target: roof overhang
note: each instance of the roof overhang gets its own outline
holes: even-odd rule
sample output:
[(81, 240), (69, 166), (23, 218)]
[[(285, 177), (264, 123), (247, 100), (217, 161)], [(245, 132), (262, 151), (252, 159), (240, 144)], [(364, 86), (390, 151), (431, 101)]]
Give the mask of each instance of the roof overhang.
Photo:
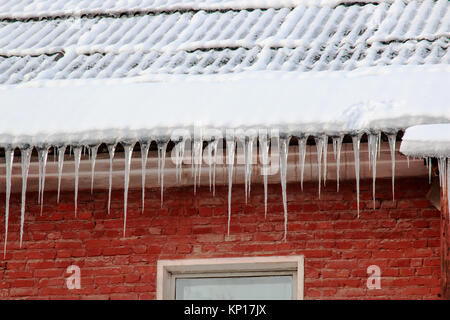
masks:
[(157, 82), (150, 82), (150, 78), (137, 78), (127, 82), (77, 81), (51, 81), (36, 87), (14, 86), (3, 86), (0, 91), (0, 100), (3, 106), (0, 121), (0, 143), (7, 144), (29, 143), (33, 145), (66, 143), (71, 144), (83, 144), (125, 139), (138, 139), (140, 135), (146, 136), (152, 132), (169, 136), (172, 129), (197, 127), (210, 128), (278, 128), (289, 132), (322, 133), (333, 134), (359, 131), (403, 129), (416, 124), (450, 122), (450, 93), (448, 89), (450, 65), (427, 66), (377, 67), (346, 71), (295, 73), (270, 72), (244, 73), (232, 76), (204, 76), (174, 77)]

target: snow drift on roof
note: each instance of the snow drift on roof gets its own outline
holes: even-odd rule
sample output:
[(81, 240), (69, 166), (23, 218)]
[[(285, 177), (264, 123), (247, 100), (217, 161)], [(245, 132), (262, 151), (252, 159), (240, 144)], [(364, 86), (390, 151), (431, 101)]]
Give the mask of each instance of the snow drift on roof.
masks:
[(29, 0), (0, 0), (0, 19), (10, 18), (13, 19), (21, 19), (39, 17), (73, 16), (103, 14), (109, 14), (114, 15), (126, 13), (141, 12), (159, 12), (193, 10), (231, 10), (254, 9), (293, 7), (301, 5), (322, 7), (323, 6), (335, 6), (340, 4), (392, 2), (392, 0), (360, 0), (356, 1), (346, 0), (205, 0), (111, 0), (107, 1), (103, 0), (35, 0), (30, 2)]
[[(444, 124), (434, 124), (413, 126), (407, 129), (403, 137), (400, 152), (408, 156), (423, 157), (433, 157), (442, 158), (440, 157), (450, 158), (450, 123)], [(450, 114), (450, 105), (448, 111)]]
[(41, 143), (86, 143), (92, 140), (103, 142), (109, 139), (139, 138), (140, 133), (158, 130), (169, 136), (172, 129), (196, 126), (219, 128), (278, 128), (289, 132), (326, 133), (330, 135), (355, 131), (400, 129), (417, 124), (450, 121), (448, 80), (450, 72), (450, 66), (420, 67), (374, 68), (351, 72), (326, 72), (308, 73), (302, 76), (295, 73), (256, 73), (251, 77), (242, 75), (238, 78), (211, 76), (201, 80), (147, 83), (123, 83), (109, 84), (85, 81), (78, 86), (64, 82), (43, 88), (28, 88), (18, 87), (0, 91), (0, 100), (4, 106), (0, 120), (0, 141), (4, 143), (27, 142), (35, 145)]

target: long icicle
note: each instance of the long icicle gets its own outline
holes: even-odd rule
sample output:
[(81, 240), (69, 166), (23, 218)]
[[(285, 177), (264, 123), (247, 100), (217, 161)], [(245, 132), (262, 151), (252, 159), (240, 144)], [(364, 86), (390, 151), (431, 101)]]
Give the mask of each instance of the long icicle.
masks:
[(43, 209), (43, 202), (45, 186), (46, 170), (49, 146), (43, 146), (38, 149), (38, 160), (40, 169), (41, 177), (41, 181), (40, 186), (41, 184), (40, 203), (40, 214), (42, 217)]
[(218, 141), (219, 143), (218, 139), (215, 139), (213, 143), (213, 148), (212, 146), (213, 152), (213, 171), (212, 175), (213, 193), (213, 197), (215, 197), (215, 181), (216, 171), (217, 155)]
[(440, 185), (442, 190), (442, 194), (445, 196), (447, 192), (447, 171), (446, 173), (447, 167), (447, 158), (443, 157), (442, 157), (438, 159), (438, 163), (439, 177)]
[(438, 164), (439, 176), (440, 186), (441, 186), (443, 191), (445, 192), (446, 186), (446, 158), (442, 157), (441, 156), (438, 160)]
[(176, 149), (176, 158), (177, 156), (176, 163), (176, 170), (177, 182), (181, 182), (182, 172), (183, 167), (183, 163), (185, 148), (186, 141), (184, 137), (182, 137), (180, 141), (176, 143), (175, 147)]
[(428, 172), (429, 184), (431, 184), (432, 176), (432, 169), (431, 158), (429, 157), (424, 158), (426, 159), (427, 169), (428, 167)]
[(127, 236), (126, 235), (126, 231), (127, 211), (128, 189), (129, 185), (130, 169), (132, 154), (135, 143), (128, 143), (122, 142), (122, 145), (124, 149), (125, 157), (125, 166), (124, 187), (124, 218), (123, 233), (123, 237)]
[(59, 146), (57, 150), (58, 154), (58, 177), (57, 196), (57, 203), (59, 203), (60, 199), (61, 182), (62, 176), (63, 166), (64, 162), (64, 158), (66, 147), (66, 145), (62, 145), (64, 146)]
[(146, 166), (147, 168), (148, 153), (150, 146), (151, 140), (147, 141), (148, 140), (141, 140), (140, 142), (141, 156), (141, 177), (142, 199), (141, 212), (144, 212), (145, 204), (145, 194), (146, 174), (147, 171)]
[(303, 190), (304, 168), (306, 153), (306, 152), (307, 136), (302, 136), (298, 138), (298, 153), (299, 159), (298, 159), (300, 174), (300, 182), (302, 192)]
[(360, 134), (353, 135), (352, 138), (353, 148), (354, 152), (355, 172), (356, 185), (357, 193), (357, 211), (358, 217), (359, 219), (360, 207), (360, 201), (359, 197), (360, 193), (360, 163), (360, 159), (359, 155), (360, 151), (360, 143), (361, 135), (363, 134), (358, 133)]
[(206, 149), (207, 153), (208, 165), (209, 175), (208, 173), (209, 181), (209, 189), (211, 193), (212, 191), (212, 155), (213, 149), (212, 151), (213, 144), (213, 140), (211, 141), (209, 141), (207, 146)]
[(393, 132), (395, 133), (391, 133), (387, 134), (388, 138), (389, 145), (390, 149), (391, 156), (392, 176), (392, 199), (394, 202), (395, 198), (395, 152), (396, 146), (395, 148), (397, 132)]
[(80, 161), (81, 161), (82, 146), (74, 146), (73, 149), (74, 156), (75, 170), (75, 193), (74, 197), (75, 207), (75, 216), (77, 216), (77, 208), (78, 192), (79, 172)]
[(90, 188), (91, 194), (93, 194), (94, 183), (95, 175), (95, 165), (98, 149), (100, 145), (94, 145), (89, 147), (89, 151), (91, 163), (91, 190)]
[(327, 135), (323, 135), (323, 176), (324, 186), (326, 186), (327, 174), (327, 163), (328, 145), (328, 137)]
[(318, 196), (320, 200), (321, 194), (321, 169), (322, 157), (324, 146), (324, 136), (322, 135), (323, 136), (316, 137), (315, 140), (317, 151), (317, 155), (318, 175)]
[[(450, 159), (448, 158), (445, 160), (447, 161), (447, 165), (446, 169), (447, 175), (446, 180), (447, 178), (447, 199), (448, 211), (450, 214), (450, 186), (449, 188), (450, 180)], [(450, 221), (449, 222), (450, 224)]]
[(249, 203), (248, 202), (248, 180), (247, 161), (247, 146), (246, 142), (247, 138), (245, 135), (241, 134), (240, 134), (237, 140), (239, 141), (242, 146), (242, 147), (244, 154), (244, 181), (245, 189), (244, 187), (245, 199), (245, 204)]
[(282, 189), (282, 194), (284, 214), (284, 235), (283, 240), (286, 241), (287, 233), (287, 218), (288, 220), (287, 211), (287, 204), (286, 185), (287, 163), (288, 151), (290, 136), (284, 136), (280, 138), (280, 177)]
[(382, 131), (378, 132), (378, 157), (380, 160), (381, 152), (381, 140), (382, 132), (380, 132)]
[(4, 260), (6, 257), (6, 253), (8, 233), (9, 215), (9, 207), (11, 188), (11, 179), (12, 169), (14, 154), (14, 148), (10, 145), (9, 145), (5, 147), (6, 173), (6, 192), (5, 215), (5, 229), (4, 252)]
[(269, 144), (266, 131), (262, 133), (260, 133), (259, 138), (260, 149), (260, 153), (262, 161), (262, 169), (264, 188), (264, 199), (265, 215), (265, 219), (267, 216), (267, 204), (268, 184), (269, 162), (268, 158), (269, 150)]
[(108, 216), (110, 213), (111, 196), (112, 186), (112, 170), (113, 160), (115, 152), (116, 144), (109, 144), (107, 145), (109, 156), (109, 181), (108, 200), (107, 210)]
[(377, 153), (378, 151), (378, 135), (376, 134), (369, 134), (368, 137), (368, 141), (369, 157), (371, 162), (372, 176), (373, 184), (372, 188), (373, 198), (373, 209), (375, 209), (375, 194), (376, 174)]
[(160, 162), (158, 166), (160, 169), (160, 175), (161, 203), (161, 209), (163, 205), (164, 181), (164, 176), (165, 160), (167, 144), (167, 141), (163, 140), (161, 140), (157, 142), (159, 158), (159, 162)]
[(340, 180), (340, 167), (341, 151), (344, 135), (339, 135), (341, 136), (333, 137), (333, 145), (335, 145), (335, 150), (336, 168), (337, 192), (339, 192)]
[(203, 138), (201, 130), (200, 130), (194, 135), (192, 153), (192, 157), (194, 172), (193, 170), (194, 182), (194, 194), (196, 194), (197, 186), (200, 186), (201, 171), (203, 147)]
[(26, 198), (27, 180), (29, 171), (32, 148), (32, 147), (28, 145), (20, 149), (21, 151), (21, 159), (22, 181), (22, 188), (21, 209), (21, 213), (20, 234), (20, 247), (22, 247), (23, 233), (25, 214)]
[(251, 135), (253, 136), (249, 136), (249, 138), (247, 142), (247, 157), (246, 166), (247, 174), (248, 192), (248, 197), (250, 197), (251, 189), (252, 174), (253, 164), (253, 148), (255, 137), (255, 135)]
[(231, 203), (232, 187), (232, 183), (234, 164), (235, 152), (236, 144), (234, 136), (230, 135), (227, 135), (226, 140), (227, 148), (226, 148), (228, 167), (228, 225), (227, 232), (228, 236), (230, 233), (231, 211)]

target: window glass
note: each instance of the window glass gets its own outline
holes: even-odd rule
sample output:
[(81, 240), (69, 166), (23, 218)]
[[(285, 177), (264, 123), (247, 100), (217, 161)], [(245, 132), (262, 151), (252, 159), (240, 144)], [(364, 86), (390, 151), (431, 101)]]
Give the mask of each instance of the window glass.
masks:
[(288, 300), (292, 299), (292, 286), (293, 278), (290, 274), (285, 276), (264, 276), (242, 277), (202, 278), (180, 278), (176, 279), (176, 287), (175, 295), (177, 300), (243, 300), (247, 299), (252, 300), (277, 300), (279, 299)]

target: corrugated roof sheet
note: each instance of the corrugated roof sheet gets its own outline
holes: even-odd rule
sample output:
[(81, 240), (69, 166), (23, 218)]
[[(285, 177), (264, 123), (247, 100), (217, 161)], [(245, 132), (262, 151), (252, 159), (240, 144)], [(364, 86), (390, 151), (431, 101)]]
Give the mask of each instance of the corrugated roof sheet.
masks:
[[(155, 74), (217, 74), (264, 70), (293, 71), (349, 70), (361, 67), (387, 65), (450, 64), (449, 46), (450, 38), (450, 2), (446, 0), (405, 1), (363, 3), (356, 4), (326, 1), (316, 6), (300, 0), (296, 1), (285, 1), (286, 7), (256, 9), (229, 9), (136, 13), (129, 12), (115, 17), (98, 14), (74, 17), (69, 16), (60, 18), (49, 17), (27, 20), (3, 19), (0, 23), (0, 84), (10, 84), (57, 79), (121, 78)], [(98, 8), (97, 12), (118, 9), (171, 7), (201, 2), (195, 1), (165, 1), (138, 0), (134, 1), (94, 1), (84, 9)], [(12, 16), (15, 11), (32, 12), (31, 8), (48, 14), (67, 9), (73, 1), (41, 1), (21, 1), (15, 6), (10, 6), (3, 14)], [(226, 1), (208, 1), (209, 6), (234, 2)], [(0, 5), (0, 10), (12, 1), (3, 1)], [(255, 5), (263, 1), (248, 1)], [(86, 1), (80, 1), (78, 7), (84, 5)], [(284, 1), (276, 1), (279, 7)]]

